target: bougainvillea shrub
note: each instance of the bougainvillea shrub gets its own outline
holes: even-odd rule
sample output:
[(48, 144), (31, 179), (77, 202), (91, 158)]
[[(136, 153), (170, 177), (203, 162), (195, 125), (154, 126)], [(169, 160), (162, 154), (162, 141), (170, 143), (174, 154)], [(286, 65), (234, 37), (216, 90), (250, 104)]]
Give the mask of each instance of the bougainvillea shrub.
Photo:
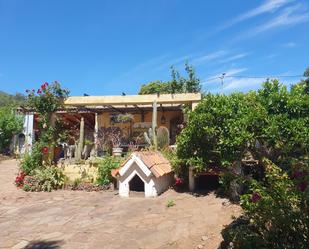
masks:
[(20, 170), (26, 174), (25, 179), (19, 184), (27, 191), (48, 191), (62, 187), (65, 179), (62, 170), (54, 166), (53, 157), (54, 159), (54, 149), (64, 138), (64, 133), (62, 130), (61, 121), (56, 115), (57, 110), (64, 107), (64, 101), (68, 95), (68, 90), (62, 88), (58, 82), (49, 83), (45, 82), (36, 90), (26, 90), (28, 95), (26, 101), (26, 106), (37, 115), (38, 125), (39, 129), (37, 132), (38, 137), (33, 145), (31, 153), (25, 154), (20, 163)]
[(39, 138), (37, 142), (43, 155), (42, 159), (45, 164), (52, 164), (54, 148), (60, 141), (63, 137), (63, 131), (59, 128), (61, 128), (61, 120), (56, 116), (55, 112), (60, 108), (64, 108), (64, 100), (68, 97), (69, 91), (62, 88), (58, 82), (54, 82), (50, 84), (46, 82), (41, 85), (39, 89), (35, 90), (27, 90), (27, 107), (34, 111), (38, 117), (39, 127)]
[(225, 245), (230, 245), (230, 248), (272, 248), (276, 249), (287, 248), (309, 248), (309, 198), (308, 177), (306, 172), (301, 169), (292, 173), (293, 179), (290, 178), (288, 174), (268, 160), (264, 160), (266, 175), (264, 182), (252, 181), (251, 186), (250, 193), (246, 194), (241, 197), (241, 205), (244, 211), (244, 215), (235, 221), (223, 230), (222, 234), (225, 240)]

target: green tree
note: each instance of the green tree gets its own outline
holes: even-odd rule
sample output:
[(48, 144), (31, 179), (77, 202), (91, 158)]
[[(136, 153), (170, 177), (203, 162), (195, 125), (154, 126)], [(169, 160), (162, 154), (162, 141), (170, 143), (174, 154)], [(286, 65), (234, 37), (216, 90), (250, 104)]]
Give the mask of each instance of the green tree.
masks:
[(14, 134), (16, 134), (22, 130), (22, 118), (16, 114), (12, 108), (8, 107), (4, 107), (0, 108), (0, 153), (5, 153), (9, 151), (9, 146), (11, 141)]
[(169, 81), (164, 82), (160, 81), (153, 81), (149, 83), (145, 84), (142, 85), (140, 89), (139, 94), (154, 94), (159, 93), (163, 94), (186, 93), (196, 93), (201, 91), (201, 88), (200, 81), (196, 75), (194, 68), (187, 63), (185, 65), (185, 69), (187, 76), (185, 77), (181, 76), (179, 72), (172, 66), (171, 69), (171, 78), (173, 78)]
[(201, 88), (200, 81), (197, 77), (195, 73), (195, 71), (193, 67), (187, 63), (185, 65), (185, 69), (188, 77), (185, 79), (184, 80), (184, 92), (192, 93), (196, 93), (201, 91)]
[(165, 93), (170, 93), (170, 82), (154, 81), (142, 85), (138, 94), (142, 95), (147, 94)]
[(309, 66), (305, 71), (303, 75), (303, 76), (307, 78), (304, 80), (306, 87), (305, 86), (305, 91), (308, 95), (309, 93)]
[(276, 80), (271, 81), (266, 81), (258, 92), (251, 92), (246, 94), (236, 93), (229, 95), (217, 95), (209, 94), (205, 96), (194, 112), (189, 113), (188, 123), (186, 127), (177, 138), (177, 151), (178, 157), (188, 164), (192, 164), (200, 169), (210, 167), (216, 165), (229, 166), (235, 161), (241, 160), (245, 152), (249, 150), (258, 158), (266, 157), (284, 168), (289, 167), (291, 161), (308, 155), (309, 141), (309, 96), (305, 92), (305, 86), (301, 83), (292, 87), (290, 91)]
[(4, 92), (0, 91), (0, 106), (16, 106), (21, 105), (25, 103), (25, 96), (19, 93), (14, 94), (16, 95), (11, 95)]
[(196, 111), (190, 113), (188, 118), (189, 122), (185, 128), (177, 138), (177, 153), (179, 158), (201, 169), (214, 166), (229, 166), (233, 161), (241, 159), (245, 150), (249, 145), (254, 143), (254, 139), (260, 127), (265, 121), (266, 114), (261, 105), (257, 100), (256, 93), (243, 94), (241, 93), (236, 93), (228, 96), (207, 94), (195, 110)]

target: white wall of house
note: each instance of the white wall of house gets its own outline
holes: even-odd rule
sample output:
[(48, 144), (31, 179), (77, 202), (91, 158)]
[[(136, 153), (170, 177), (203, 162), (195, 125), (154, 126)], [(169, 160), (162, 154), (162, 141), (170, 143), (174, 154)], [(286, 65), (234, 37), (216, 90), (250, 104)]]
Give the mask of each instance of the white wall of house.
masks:
[[(15, 136), (14, 140), (14, 144), (15, 150), (17, 154), (24, 154), (27, 152), (31, 152), (32, 147), (34, 139), (34, 115), (32, 114), (25, 114), (23, 118), (23, 130), (20, 134)], [(23, 136), (24, 134), (24, 138)]]

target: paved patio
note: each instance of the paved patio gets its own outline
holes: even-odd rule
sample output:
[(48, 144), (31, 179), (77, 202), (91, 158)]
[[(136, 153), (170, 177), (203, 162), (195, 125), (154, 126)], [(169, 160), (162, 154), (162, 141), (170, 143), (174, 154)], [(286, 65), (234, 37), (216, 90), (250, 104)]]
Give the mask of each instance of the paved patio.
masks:
[[(227, 200), (218, 198), (211, 194), (199, 198), (186, 193), (180, 193), (170, 190), (157, 198), (147, 199), (139, 197), (127, 198), (120, 198), (116, 192), (104, 192), (56, 191), (49, 193), (27, 193), (17, 189), (13, 183), (17, 170), (17, 162), (13, 160), (0, 162), (0, 248), (70, 248), (74, 249), (85, 248), (93, 249), (106, 248), (112, 249), (165, 248), (182, 248), (186, 249), (199, 247), (204, 248), (217, 248), (221, 240), (220, 232), (224, 224), (228, 224), (231, 220), (231, 215), (238, 215), (240, 211), (238, 206), (232, 205), (222, 205)], [(166, 203), (172, 199), (176, 205), (167, 209)]]

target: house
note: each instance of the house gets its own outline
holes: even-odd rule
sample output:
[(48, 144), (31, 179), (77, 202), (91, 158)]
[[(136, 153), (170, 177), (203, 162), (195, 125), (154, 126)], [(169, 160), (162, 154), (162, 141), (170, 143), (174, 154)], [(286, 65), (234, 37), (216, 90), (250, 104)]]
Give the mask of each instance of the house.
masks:
[[(70, 156), (86, 159), (90, 155), (89, 150), (95, 156), (101, 156), (105, 154), (104, 131), (110, 129), (117, 129), (121, 134), (121, 147), (125, 153), (131, 143), (138, 144), (140, 150), (147, 145), (141, 141), (144, 133), (151, 127), (155, 115), (157, 121), (156, 127), (164, 127), (168, 130), (169, 140), (170, 144), (174, 144), (177, 136), (181, 129), (181, 125), (185, 120), (183, 109), (183, 105), (190, 106), (193, 110), (201, 99), (201, 93), (183, 93), (181, 94), (162, 94), (140, 95), (112, 96), (76, 96), (68, 97), (64, 103), (64, 108), (57, 111), (56, 116), (64, 121), (64, 129), (68, 131), (69, 137), (64, 146), (58, 146), (56, 156), (61, 154), (58, 158), (64, 155), (63, 151), (65, 146), (71, 150)], [(31, 110), (27, 109), (20, 109), (25, 116), (26, 134), (20, 134), (21, 140), (26, 136), (26, 141), (18, 143), (30, 147), (35, 140), (39, 133), (38, 120), (38, 115)], [(130, 115), (130, 119), (123, 119), (123, 117)], [(77, 147), (85, 149), (76, 151)], [(25, 151), (21, 147), (19, 151)]]
[(117, 183), (119, 190), (119, 195), (123, 197), (129, 197), (132, 191), (144, 192), (145, 197), (155, 197), (159, 195), (168, 189), (171, 185), (173, 181), (173, 173), (172, 168), (170, 163), (160, 152), (156, 151), (141, 151), (132, 153), (130, 157), (123, 163), (121, 167), (117, 169), (112, 171), (112, 175), (117, 179)]

